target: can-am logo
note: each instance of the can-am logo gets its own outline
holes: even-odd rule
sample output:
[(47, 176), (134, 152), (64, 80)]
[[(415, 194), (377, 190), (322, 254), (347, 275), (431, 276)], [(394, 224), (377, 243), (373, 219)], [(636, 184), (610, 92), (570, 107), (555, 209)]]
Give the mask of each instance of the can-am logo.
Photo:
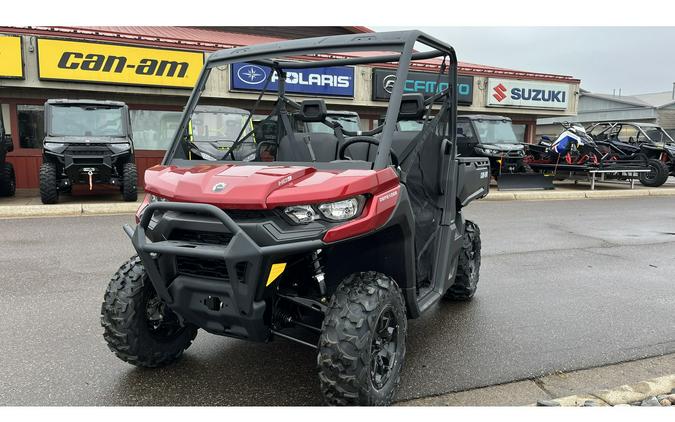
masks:
[(396, 80), (396, 76), (394, 75), (388, 75), (383, 78), (383, 89), (390, 94), (392, 93)]
[(489, 95), (487, 99), (487, 106), (504, 106), (538, 108), (549, 108), (566, 109), (569, 101), (569, 84), (558, 83), (496, 79), (489, 78)]

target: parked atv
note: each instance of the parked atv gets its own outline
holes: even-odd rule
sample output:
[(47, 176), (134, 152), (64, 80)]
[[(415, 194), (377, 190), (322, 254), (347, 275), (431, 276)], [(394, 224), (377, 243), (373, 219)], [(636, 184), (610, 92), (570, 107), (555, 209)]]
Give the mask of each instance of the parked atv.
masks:
[(586, 130), (603, 152), (617, 157), (644, 156), (648, 161), (649, 173), (640, 173), (639, 180), (644, 186), (657, 187), (663, 185), (670, 175), (675, 175), (675, 142), (666, 131), (657, 125), (643, 123), (621, 122), (604, 122), (591, 125)]
[(484, 115), (460, 115), (458, 119), (458, 149), (461, 155), (486, 157), (490, 160), (492, 176), (497, 180), (499, 190), (528, 189), (553, 189), (552, 178), (533, 171), (528, 164), (524, 162), (525, 152), (525, 146), (517, 140), (510, 118), (502, 116)]
[(6, 155), (13, 150), (13, 144), (11, 136), (5, 133), (4, 124), (1, 107), (0, 108), (0, 197), (15, 196), (16, 184), (15, 173), (13, 165), (6, 161)]
[[(254, 62), (272, 68), (280, 76), (290, 69), (399, 62), (398, 75), (406, 75), (412, 60), (442, 58), (441, 72), (453, 82), (457, 76), (457, 60), (453, 48), (417, 30), (304, 39), (226, 50), (211, 54), (186, 106), (177, 134), (161, 165), (148, 170), (145, 177), (147, 195), (137, 214), (137, 227), (124, 226), (138, 254), (118, 269), (107, 289), (102, 307), (104, 337), (112, 351), (122, 360), (143, 367), (160, 367), (176, 361), (193, 341), (199, 328), (214, 334), (261, 342), (282, 338), (317, 349), (318, 376), (325, 402), (336, 405), (372, 405), (392, 403), (406, 355), (407, 318), (416, 318), (442, 299), (468, 301), (475, 295), (479, 276), (481, 239), (478, 225), (463, 218), (462, 208), (489, 192), (489, 161), (483, 158), (458, 157), (455, 132), (457, 101), (455, 89), (447, 89), (425, 101), (422, 94), (403, 94), (405, 77), (396, 78), (383, 126), (357, 134), (330, 120), (323, 99), (306, 99), (299, 104), (285, 94), (285, 77), (278, 78), (277, 101), (269, 116), (258, 123), (259, 128), (275, 124), (277, 131), (247, 129), (258, 108), (254, 105), (228, 148), (218, 153), (216, 161), (204, 160), (200, 143), (190, 141), (190, 130), (197, 131), (194, 114), (211, 69), (238, 62)], [(419, 120), (438, 100), (443, 102), (437, 114), (414, 133), (396, 131), (397, 120)], [(385, 47), (389, 54), (297, 62), (297, 56), (307, 53), (319, 58), (336, 51), (382, 51)], [(307, 123), (320, 122), (333, 128), (333, 133), (298, 133), (292, 128), (295, 115)], [(236, 149), (256, 136), (256, 155), (249, 161), (237, 158)], [(273, 162), (258, 153), (274, 145)], [(416, 41), (425, 51), (413, 50)], [(264, 75), (266, 87), (273, 74)]]
[(91, 190), (95, 184), (110, 184), (119, 187), (124, 201), (137, 201), (137, 170), (135, 162), (131, 127), (128, 108), (123, 102), (84, 100), (48, 100), (45, 104), (45, 137), (43, 145), (43, 163), (40, 168), (39, 175), (41, 200), (45, 204), (57, 203), (60, 192), (69, 192), (74, 184), (86, 184)]

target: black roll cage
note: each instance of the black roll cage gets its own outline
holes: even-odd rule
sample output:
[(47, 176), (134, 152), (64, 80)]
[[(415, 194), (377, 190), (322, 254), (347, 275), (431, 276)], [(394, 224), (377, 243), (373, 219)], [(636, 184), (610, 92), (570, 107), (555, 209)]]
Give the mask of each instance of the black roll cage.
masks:
[[(396, 72), (396, 80), (389, 101), (384, 124), (381, 130), (382, 136), (373, 167), (377, 170), (386, 168), (389, 164), (392, 136), (396, 128), (406, 78), (412, 61), (441, 57), (448, 57), (447, 71), (449, 82), (445, 101), (450, 103), (448, 108), (450, 113), (446, 135), (450, 139), (453, 151), (452, 156), (456, 156), (457, 72), (457, 60), (455, 51), (451, 46), (421, 31), (413, 30), (310, 38), (255, 45), (217, 51), (208, 57), (195, 86), (183, 111), (180, 123), (171, 146), (164, 157), (162, 164), (167, 165), (171, 163), (181, 142), (191, 116), (206, 85), (211, 69), (239, 62), (247, 62), (272, 68), (279, 76), (278, 97), (283, 99), (285, 95), (285, 69), (308, 69), (321, 67), (398, 62), (399, 66)], [(363, 57), (321, 59), (314, 61), (288, 61), (270, 59), (282, 57), (351, 52), (361, 51), (392, 51), (400, 54)], [(430, 51), (418, 52), (413, 49), (416, 43), (431, 47)], [(281, 114), (285, 112), (285, 104), (282, 100), (279, 105)]]

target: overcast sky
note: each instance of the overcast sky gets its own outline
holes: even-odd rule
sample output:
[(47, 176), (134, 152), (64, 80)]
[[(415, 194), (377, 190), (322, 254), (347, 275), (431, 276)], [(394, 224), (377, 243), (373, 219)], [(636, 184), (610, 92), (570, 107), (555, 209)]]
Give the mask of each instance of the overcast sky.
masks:
[[(460, 61), (530, 71), (569, 75), (582, 80), (582, 88), (598, 93), (612, 93), (613, 89), (622, 89), (622, 95), (669, 91), (675, 81), (675, 27), (548, 27), (417, 27), (449, 43), (456, 49)], [(405, 29), (402, 27), (370, 27), (379, 31)]]

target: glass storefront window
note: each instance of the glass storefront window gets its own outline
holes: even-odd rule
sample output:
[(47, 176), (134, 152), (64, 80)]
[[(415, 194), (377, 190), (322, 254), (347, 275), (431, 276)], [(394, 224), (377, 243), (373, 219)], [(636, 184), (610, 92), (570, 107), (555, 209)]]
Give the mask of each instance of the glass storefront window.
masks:
[(20, 146), (23, 148), (41, 148), (44, 137), (44, 107), (41, 105), (17, 105), (17, 111)]
[(134, 147), (139, 150), (166, 150), (170, 145), (180, 122), (181, 112), (175, 111), (141, 110), (131, 110), (131, 123), (134, 143)]

